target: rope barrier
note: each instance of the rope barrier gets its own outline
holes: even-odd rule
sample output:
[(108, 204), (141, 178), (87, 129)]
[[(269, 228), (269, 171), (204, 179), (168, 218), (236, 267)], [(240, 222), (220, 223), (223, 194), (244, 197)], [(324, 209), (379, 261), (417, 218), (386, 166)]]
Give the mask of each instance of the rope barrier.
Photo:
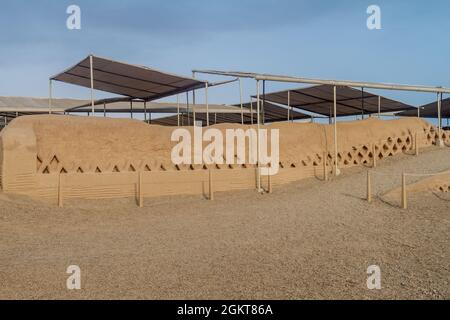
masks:
[(426, 173), (421, 174), (409, 173), (405, 173), (406, 176), (417, 177), (434, 176), (442, 175), (443, 174), (450, 173), (450, 171), (445, 171), (447, 172), (435, 173), (426, 174)]
[[(450, 173), (450, 171), (443, 171), (445, 172), (433, 173), (404, 173), (405, 176), (417, 177), (436, 176), (445, 174)], [(371, 171), (371, 174), (375, 174), (381, 176), (388, 176), (395, 177), (399, 175), (403, 175), (403, 173), (397, 174), (390, 174)]]
[[(433, 173), (401, 173), (402, 180), (401, 195), (401, 207), (406, 210), (408, 206), (407, 195), (407, 186), (406, 179), (409, 175), (409, 177), (426, 177), (437, 176), (450, 173), (450, 171), (443, 171), (445, 172)], [(372, 180), (371, 178), (372, 174), (377, 174), (381, 176), (385, 176), (394, 177), (398, 175), (375, 172), (371, 170), (367, 170), (367, 200), (370, 204), (372, 201)], [(376, 197), (383, 201), (382, 198), (381, 192), (376, 193)]]

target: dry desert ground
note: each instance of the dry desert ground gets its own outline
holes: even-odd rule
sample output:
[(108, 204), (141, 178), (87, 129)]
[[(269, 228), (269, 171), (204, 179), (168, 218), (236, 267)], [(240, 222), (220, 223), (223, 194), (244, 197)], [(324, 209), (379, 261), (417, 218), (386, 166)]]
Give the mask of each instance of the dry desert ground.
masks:
[[(448, 193), (423, 193), (409, 195), (409, 209), (403, 210), (398, 207), (399, 203), (383, 199), (383, 193), (400, 186), (400, 172), (438, 172), (450, 169), (450, 148), (429, 147), (418, 156), (402, 155), (381, 161), (376, 171), (387, 175), (373, 176), (376, 196), (372, 205), (364, 201), (366, 186), (366, 168), (357, 167), (345, 170), (342, 175), (328, 182), (310, 179), (275, 188), (273, 193), (261, 195), (252, 190), (217, 193), (213, 202), (197, 196), (183, 196), (145, 199), (145, 208), (138, 208), (134, 199), (66, 202), (64, 209), (25, 197), (0, 194), (0, 299), (357, 299), (450, 299), (450, 197)], [(77, 264), (81, 270), (81, 290), (66, 290), (66, 267)], [(381, 270), (382, 290), (367, 290), (367, 268), (377, 264)]]

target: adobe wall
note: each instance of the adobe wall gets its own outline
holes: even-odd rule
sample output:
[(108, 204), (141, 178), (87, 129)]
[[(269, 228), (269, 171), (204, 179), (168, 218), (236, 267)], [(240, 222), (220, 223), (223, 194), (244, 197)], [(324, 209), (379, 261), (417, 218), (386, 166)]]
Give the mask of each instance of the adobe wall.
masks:
[[(170, 142), (173, 127), (149, 125), (136, 120), (86, 117), (41, 115), (20, 117), (12, 121), (7, 128), (0, 133), (0, 180), (3, 191), (24, 194), (43, 199), (54, 200), (58, 194), (58, 185), (62, 186), (64, 198), (103, 198), (126, 197), (136, 195), (139, 172), (142, 172), (143, 193), (145, 197), (181, 194), (206, 194), (208, 189), (208, 168), (201, 165), (186, 166), (174, 166), (170, 157), (172, 149), (176, 142)], [(370, 165), (373, 160), (373, 146), (375, 146), (375, 155), (378, 160), (404, 152), (411, 152), (414, 147), (414, 138), (417, 132), (420, 148), (433, 144), (436, 138), (436, 130), (426, 121), (414, 118), (396, 120), (382, 121), (374, 119), (338, 123), (338, 164), (342, 168), (358, 165)], [(331, 172), (334, 161), (334, 126), (309, 123), (276, 123), (266, 127), (280, 129), (280, 172), (271, 179), (273, 184), (281, 184), (313, 176), (322, 177), (324, 156), (326, 153), (327, 171)], [(215, 191), (254, 189), (256, 184), (256, 165), (246, 164), (242, 165), (218, 165), (209, 167), (213, 173)], [(252, 126), (221, 124), (212, 127), (223, 131), (228, 128), (248, 128)], [(443, 132), (444, 141), (450, 146), (450, 133)], [(268, 185), (267, 177), (263, 177), (263, 186)]]

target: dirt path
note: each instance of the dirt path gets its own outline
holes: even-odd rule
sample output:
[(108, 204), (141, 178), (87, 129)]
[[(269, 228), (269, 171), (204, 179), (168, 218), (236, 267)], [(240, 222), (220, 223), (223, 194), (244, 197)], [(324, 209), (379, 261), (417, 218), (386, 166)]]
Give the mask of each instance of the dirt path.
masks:
[[(450, 295), (450, 197), (438, 198), (432, 194), (414, 195), (409, 200), (410, 208), (406, 211), (377, 199), (371, 204), (365, 203), (365, 168), (354, 168), (343, 172), (342, 176), (327, 183), (312, 179), (276, 188), (273, 194), (260, 196), (254, 191), (218, 193), (214, 202), (194, 197), (177, 197), (145, 200), (145, 208), (139, 210), (131, 199), (108, 201), (67, 203), (64, 209), (41, 204), (24, 197), (0, 195), (0, 299), (31, 298), (172, 299), (284, 299), (361, 298), (365, 299), (404, 298), (449, 299)], [(417, 157), (405, 155), (380, 162), (376, 172), (395, 175), (374, 177), (375, 191), (379, 194), (400, 185), (400, 172), (436, 172), (450, 169), (450, 148), (441, 149), (431, 148)], [(82, 274), (82, 290), (74, 292), (66, 289), (66, 267), (72, 264), (80, 266)], [(374, 264), (380, 266), (382, 274), (382, 290), (371, 291), (366, 288), (367, 267)]]

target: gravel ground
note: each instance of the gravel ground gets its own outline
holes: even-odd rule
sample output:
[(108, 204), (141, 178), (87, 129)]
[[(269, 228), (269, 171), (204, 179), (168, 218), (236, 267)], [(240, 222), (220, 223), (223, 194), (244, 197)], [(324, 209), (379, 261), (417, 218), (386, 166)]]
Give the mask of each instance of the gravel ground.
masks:
[[(84, 201), (68, 203), (61, 209), (22, 197), (0, 194), (0, 299), (303, 299), (450, 299), (450, 197), (445, 195), (421, 194), (410, 195), (408, 210), (402, 210), (394, 203), (377, 198), (369, 205), (365, 200), (365, 168), (353, 168), (344, 171), (341, 176), (329, 182), (310, 179), (275, 188), (273, 194), (259, 195), (253, 191), (217, 193), (213, 202), (195, 196), (146, 199), (144, 209), (137, 208), (133, 199), (94, 202)], [(376, 174), (374, 178), (375, 190), (378, 195), (400, 185), (400, 172), (436, 172), (450, 169), (450, 149), (428, 148), (418, 157), (404, 155), (380, 162), (376, 172), (392, 176)], [(82, 290), (66, 290), (66, 267), (74, 264), (81, 268)], [(380, 265), (382, 290), (367, 290), (367, 267), (371, 265)]]

